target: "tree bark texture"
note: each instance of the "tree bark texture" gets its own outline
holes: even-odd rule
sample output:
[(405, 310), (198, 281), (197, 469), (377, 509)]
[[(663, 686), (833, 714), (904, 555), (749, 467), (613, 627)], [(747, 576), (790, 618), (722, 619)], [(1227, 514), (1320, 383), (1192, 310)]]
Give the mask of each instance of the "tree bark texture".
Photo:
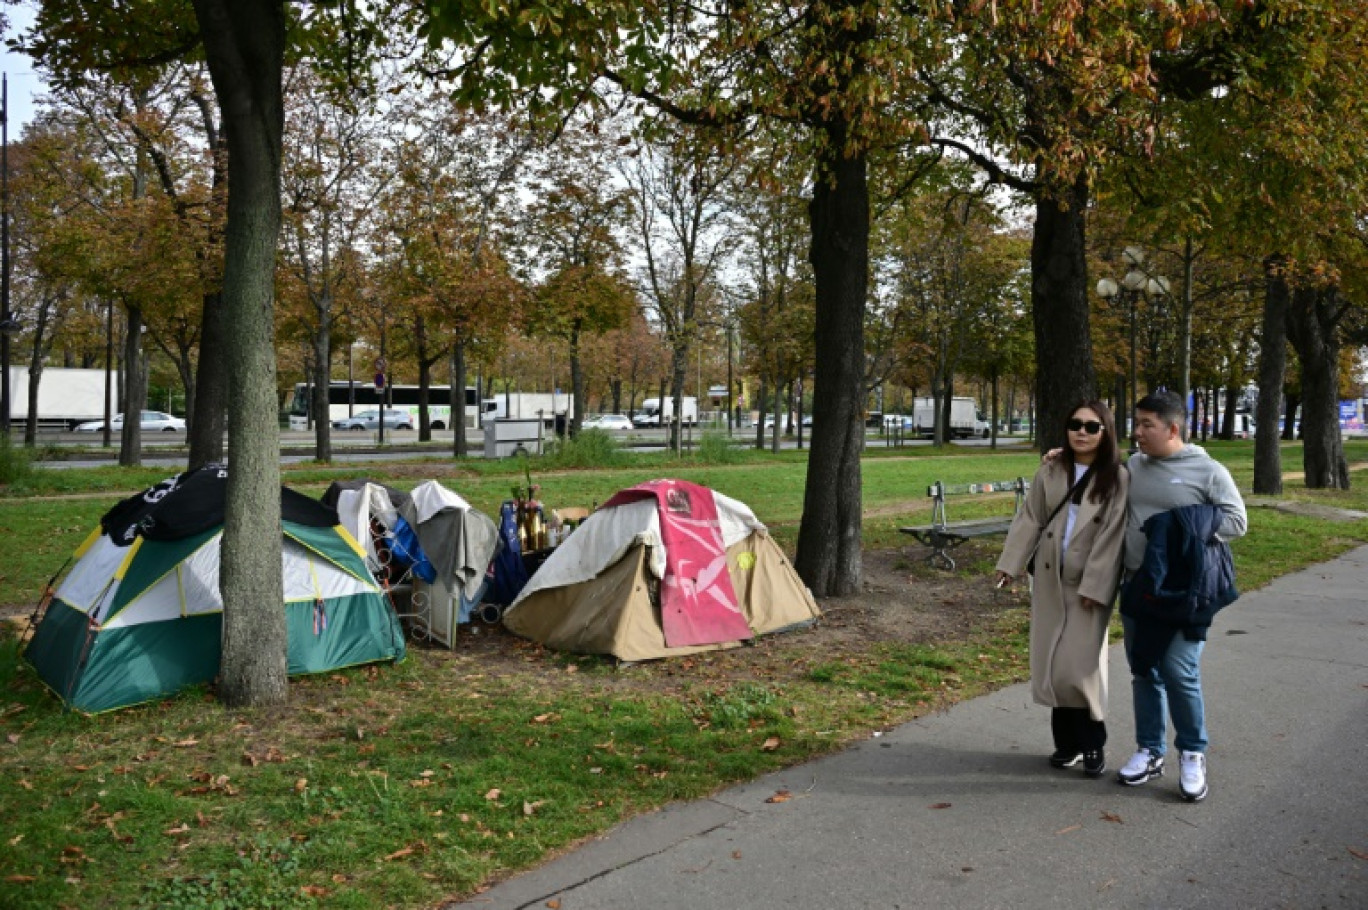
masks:
[(1350, 481), (1344, 454), (1339, 419), (1339, 362), (1340, 350), (1339, 325), (1342, 304), (1336, 287), (1298, 287), (1292, 296), (1287, 328), (1290, 341), (1297, 352), (1301, 367), (1303, 463), (1305, 486), (1314, 489), (1349, 489)]
[[(583, 416), (585, 412), (586, 396), (585, 378), (580, 351), (582, 328), (581, 321), (576, 319), (569, 335), (569, 351), (572, 401), (567, 423), (567, 427), (570, 437), (576, 437), (582, 428)], [(676, 409), (676, 414), (682, 413)]]
[(862, 586), (862, 454), (864, 385), (864, 320), (868, 287), (870, 215), (866, 157), (862, 154), (844, 155), (846, 135), (843, 124), (827, 127), (827, 152), (817, 171), (809, 213), (811, 232), (810, 261), (814, 269), (816, 346), (814, 380), (814, 413), (824, 431), (814, 435), (809, 462), (795, 568), (814, 595), (821, 597), (856, 594)]
[(229, 705), (264, 706), (284, 703), (288, 697), (287, 642), (282, 583), (279, 450), (273, 318), (273, 283), (280, 223), (280, 175), (283, 122), (282, 76), (286, 10), (279, 0), (193, 0), (227, 138), (229, 178), (223, 295), (227, 338), (229, 458), (232, 463), (227, 485), (220, 585), (224, 604), (220, 696)]
[(465, 340), (459, 337), (454, 340), (451, 351), (451, 399), (450, 424), (453, 431), (453, 457), (465, 457), (468, 453), (466, 430), (465, 392), (467, 367), (465, 353)]
[[(1080, 176), (1070, 188), (1058, 197), (1041, 196), (1036, 203), (1036, 218), (1031, 251), (1033, 323), (1038, 367), (1036, 378), (1037, 444), (1042, 452), (1065, 444), (1064, 423), (1075, 402), (1096, 397), (1096, 383), (1092, 357), (1089, 318), (1085, 232), (1085, 211), (1090, 193), (1086, 177)], [(1119, 423), (1124, 424), (1124, 415), (1119, 415)]]
[(1259, 395), (1256, 410), (1256, 433), (1253, 488), (1254, 494), (1275, 496), (1282, 494), (1281, 457), (1278, 427), (1281, 413), (1286, 367), (1286, 332), (1290, 293), (1285, 271), (1285, 258), (1273, 256), (1265, 260), (1265, 292), (1258, 372)]
[(315, 448), (315, 458), (321, 462), (332, 462), (330, 401), (331, 395), (331, 340), (332, 324), (330, 308), (318, 308), (319, 322), (315, 329), (312, 343), (313, 353), (313, 381), (311, 410), (314, 416)]
[(141, 452), (141, 411), (146, 403), (147, 387), (147, 373), (146, 360), (142, 353), (143, 322), (141, 308), (134, 306), (128, 306), (123, 357), (125, 368), (125, 394), (123, 406), (123, 427), (120, 437), (119, 465), (126, 467), (139, 465)]

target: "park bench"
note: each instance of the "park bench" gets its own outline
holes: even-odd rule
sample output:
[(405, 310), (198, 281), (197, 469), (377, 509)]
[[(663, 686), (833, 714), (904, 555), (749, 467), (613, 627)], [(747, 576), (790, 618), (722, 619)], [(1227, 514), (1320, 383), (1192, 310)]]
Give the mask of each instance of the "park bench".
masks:
[[(1015, 480), (949, 485), (938, 481), (928, 488), (928, 494), (933, 500), (932, 521), (929, 525), (899, 528), (901, 532), (909, 534), (933, 550), (927, 561), (951, 570), (956, 566), (948, 551), (971, 539), (1007, 533), (1031, 483), (1020, 476)], [(946, 500), (948, 496), (1000, 493), (1015, 492), (1014, 515), (1002, 517), (952, 522), (947, 517)]]

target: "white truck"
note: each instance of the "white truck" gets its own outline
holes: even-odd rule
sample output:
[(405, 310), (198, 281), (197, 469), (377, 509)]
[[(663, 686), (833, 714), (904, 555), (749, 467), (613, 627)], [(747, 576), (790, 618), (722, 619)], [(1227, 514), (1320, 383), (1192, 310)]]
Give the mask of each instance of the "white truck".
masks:
[[(107, 391), (110, 403), (110, 414), (117, 415), (117, 375), (111, 374), (107, 389), (105, 369), (92, 369), (44, 367), (38, 383), (37, 424), (40, 428), (71, 430), (80, 423), (106, 419), (104, 400)], [(29, 374), (27, 368), (10, 366), (10, 425), (14, 428), (22, 427), (27, 419), (29, 408)]]
[[(648, 398), (643, 400), (641, 409), (632, 421), (636, 427), (653, 427), (661, 425), (662, 410), (659, 398)], [(698, 410), (697, 397), (685, 396), (682, 400), (682, 418), (685, 425), (696, 426), (698, 421)], [(666, 397), (664, 401), (664, 417), (667, 422), (673, 419), (674, 398)]]
[[(984, 433), (988, 426), (979, 417), (975, 400), (969, 397), (955, 397), (951, 399), (949, 427), (946, 434), (947, 438), (970, 438)], [(914, 432), (919, 429), (922, 436), (929, 438), (934, 435), (935, 421), (935, 399), (930, 397), (915, 399), (911, 415)]]
[(568, 421), (573, 413), (573, 394), (554, 392), (550, 393), (501, 393), (484, 400), (482, 422), (498, 419), (523, 419), (540, 417), (547, 428), (553, 428), (556, 415), (563, 414)]

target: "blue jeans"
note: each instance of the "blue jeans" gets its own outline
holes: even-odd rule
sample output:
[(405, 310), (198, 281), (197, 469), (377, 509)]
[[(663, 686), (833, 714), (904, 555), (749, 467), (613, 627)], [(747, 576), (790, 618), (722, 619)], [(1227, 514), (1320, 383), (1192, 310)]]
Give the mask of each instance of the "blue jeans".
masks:
[[(1132, 674), (1132, 689), (1137, 745), (1161, 757), (1166, 753), (1166, 712), (1172, 719), (1175, 732), (1175, 745), (1180, 751), (1205, 752), (1208, 745), (1201, 686), (1200, 661), (1205, 641), (1188, 641), (1180, 630), (1175, 634), (1159, 664), (1144, 674)], [(1131, 657), (1135, 621), (1123, 615), (1122, 619), (1128, 662)]]

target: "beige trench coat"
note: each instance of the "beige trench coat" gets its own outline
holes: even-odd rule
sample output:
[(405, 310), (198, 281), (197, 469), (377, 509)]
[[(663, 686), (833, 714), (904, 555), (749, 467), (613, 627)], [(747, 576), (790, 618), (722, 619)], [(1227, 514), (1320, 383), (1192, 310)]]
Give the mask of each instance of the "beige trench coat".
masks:
[[(1122, 466), (1119, 486), (1106, 503), (1095, 503), (1086, 491), (1063, 560), (1060, 556), (1060, 545), (1067, 523), (1069, 506), (1062, 507), (1046, 529), (1039, 527), (1067, 494), (1072, 483), (1063, 464), (1057, 461), (1042, 465), (1010, 529), (996, 569), (1014, 577), (1023, 574), (1032, 552), (1036, 551), (1030, 634), (1030, 663), (1033, 700), (1049, 707), (1088, 708), (1093, 720), (1104, 721), (1107, 703), (1107, 630), (1121, 573), (1129, 476)], [(1100, 609), (1083, 607), (1082, 596), (1106, 605)]]

